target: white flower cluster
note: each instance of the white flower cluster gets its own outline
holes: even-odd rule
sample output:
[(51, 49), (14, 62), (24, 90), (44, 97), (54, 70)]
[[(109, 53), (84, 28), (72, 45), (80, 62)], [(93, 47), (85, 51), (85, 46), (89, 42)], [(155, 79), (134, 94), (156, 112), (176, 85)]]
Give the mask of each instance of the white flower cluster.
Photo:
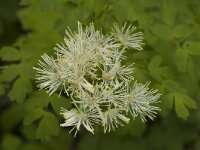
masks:
[(123, 60), (126, 59), (124, 52), (126, 48), (133, 48), (137, 50), (142, 50), (143, 42), (143, 36), (142, 32), (134, 33), (136, 28), (133, 26), (125, 24), (121, 29), (115, 23), (111, 35), (104, 35), (101, 31), (95, 30), (93, 22), (84, 29), (79, 21), (78, 23), (78, 31), (73, 33), (70, 29), (66, 30), (66, 36), (64, 39), (64, 43), (58, 44), (55, 48), (57, 58), (54, 58), (45, 54), (42, 57), (43, 60), (38, 63), (40, 67), (38, 68), (34, 68), (37, 72), (37, 77), (38, 87), (41, 89), (45, 89), (51, 94), (58, 90), (63, 91), (69, 96), (71, 97), (74, 108), (68, 110), (62, 109), (61, 114), (65, 117), (65, 122), (60, 126), (67, 127), (72, 126), (72, 130), (75, 130), (75, 136), (81, 125), (85, 127), (89, 132), (94, 133), (94, 125), (99, 124), (103, 126), (105, 132), (109, 132), (119, 126), (123, 126), (123, 123), (128, 123), (129, 121), (128, 115), (131, 114), (133, 118), (137, 117), (139, 115), (143, 121), (146, 121), (145, 116), (153, 120), (159, 109), (158, 107), (151, 105), (157, 103), (160, 96), (157, 92), (157, 90), (152, 90), (148, 88), (148, 83), (143, 85), (133, 80), (133, 69), (132, 65), (129, 66), (123, 65)]

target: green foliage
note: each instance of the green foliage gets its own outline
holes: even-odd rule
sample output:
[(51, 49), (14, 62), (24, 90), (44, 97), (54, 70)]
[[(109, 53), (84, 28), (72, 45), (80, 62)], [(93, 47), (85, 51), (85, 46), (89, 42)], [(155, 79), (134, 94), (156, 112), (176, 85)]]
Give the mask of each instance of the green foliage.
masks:
[(42, 91), (36, 91), (31, 93), (29, 98), (26, 100), (24, 104), (25, 104), (25, 108), (29, 110), (31, 110), (35, 108), (43, 108), (47, 107), (50, 101), (50, 98), (46, 92)]
[(45, 110), (38, 108), (36, 108), (28, 112), (24, 119), (23, 123), (24, 125), (28, 125), (35, 121), (36, 120), (37, 120), (43, 116), (45, 112), (43, 111)]
[(4, 131), (11, 131), (16, 126), (20, 123), (23, 118), (25, 114), (23, 106), (18, 105), (14, 105), (12, 106), (8, 109), (4, 111), (1, 115), (1, 124)]
[[(198, 134), (200, 127), (199, 115), (200, 111), (199, 91), (200, 87), (199, 83), (200, 77), (199, 65), (200, 61), (200, 2), (195, 0), (105, 0), (21, 0), (17, 6), (17, 0), (2, 0), (0, 3), (0, 46), (4, 45), (0, 50), (0, 58), (1, 62), (0, 73), (0, 115), (0, 140), (0, 149), (4, 150), (47, 150), (81, 149), (79, 150), (92, 149), (102, 150), (111, 149), (154, 149), (177, 150), (187, 149), (190, 150), (198, 150), (200, 146), (200, 138)], [(32, 67), (37, 65), (38, 60), (43, 53), (51, 53), (56, 43), (61, 43), (67, 26), (75, 30), (78, 19), (85, 25), (92, 21), (94, 22), (97, 28), (102, 28), (102, 32), (109, 32), (110, 26), (115, 22), (122, 23), (125, 21), (132, 23), (144, 32), (146, 46), (142, 52), (131, 50), (126, 52), (128, 65), (134, 62), (135, 71), (134, 78), (143, 83), (150, 81), (153, 88), (157, 88), (162, 95), (159, 105), (161, 109), (159, 116), (155, 122), (148, 121), (146, 124), (137, 119), (126, 126), (106, 135), (100, 130), (94, 135), (90, 135), (82, 131), (75, 140), (69, 133), (69, 129), (62, 129), (58, 126), (62, 121), (59, 114), (61, 107), (70, 108), (70, 101), (66, 95), (62, 95), (54, 94), (51, 98), (44, 90), (38, 91), (34, 80), (35, 74)], [(16, 37), (15, 27), (9, 32), (5, 27), (17, 20), (17, 15), (24, 32), (13, 42), (13, 37)], [(8, 42), (2, 41), (1, 35), (11, 40)], [(12, 43), (7, 45), (4, 43)]]
[(183, 94), (178, 92), (173, 92), (175, 93), (171, 93), (166, 96), (166, 101), (170, 101), (169, 103), (172, 105), (168, 107), (172, 107), (173, 103), (175, 104), (175, 109), (177, 116), (185, 120), (186, 120), (189, 115), (188, 108), (195, 109), (196, 109), (196, 102), (192, 99), (186, 95)]
[[(26, 95), (32, 91), (32, 86), (29, 80), (25, 78), (21, 77), (22, 78), (18, 78), (15, 82), (9, 94), (10, 99), (16, 101), (20, 103), (22, 103), (26, 96)], [(19, 91), (20, 89), (20, 93)]]
[(0, 81), (3, 82), (8, 82), (13, 80), (17, 77), (18, 73), (18, 68), (16, 64), (12, 64), (8, 66), (4, 66), (2, 67), (3, 69), (1, 72), (0, 77)]
[(12, 47), (3, 47), (0, 52), (0, 56), (3, 61), (16, 61), (20, 59), (20, 52), (16, 49)]
[(2, 149), (7, 150), (17, 150), (20, 146), (20, 145), (22, 142), (20, 138), (16, 136), (8, 134), (6, 134), (3, 139), (2, 142)]
[(45, 140), (49, 140), (52, 134), (53, 135), (58, 135), (59, 131), (59, 124), (57, 120), (53, 114), (49, 112), (46, 112), (43, 117), (39, 124), (39, 126), (36, 132), (36, 138), (38, 139)]

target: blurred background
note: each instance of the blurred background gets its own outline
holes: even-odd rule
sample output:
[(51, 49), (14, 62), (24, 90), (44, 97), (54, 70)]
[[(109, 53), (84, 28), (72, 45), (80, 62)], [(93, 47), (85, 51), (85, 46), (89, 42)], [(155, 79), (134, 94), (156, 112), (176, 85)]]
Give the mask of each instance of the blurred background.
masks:
[[(107, 150), (137, 150), (200, 150), (200, 68), (200, 0), (0, 0), (0, 149), (3, 150)], [(59, 98), (57, 93), (50, 97), (43, 90), (39, 91), (36, 86), (35, 79), (35, 73), (32, 68), (37, 65), (38, 60), (43, 53), (53, 53), (53, 48), (56, 43), (61, 43), (63, 39), (65, 30), (68, 25), (74, 31), (77, 27), (77, 21), (81, 21), (85, 25), (93, 21), (97, 29), (102, 28), (102, 32), (109, 32), (112, 24), (116, 22), (122, 24), (125, 22), (131, 23), (144, 33), (145, 43), (144, 50), (139, 52), (134, 50), (127, 51), (127, 63), (131, 63), (136, 62), (134, 66), (135, 70), (134, 78), (140, 82), (144, 83), (150, 80), (152, 88), (156, 88), (162, 94), (159, 105), (161, 109), (157, 117), (154, 121), (148, 120), (145, 124), (138, 118), (108, 134), (104, 134), (101, 127), (95, 127), (96, 134), (92, 135), (82, 128), (78, 135), (74, 139), (73, 134), (69, 134), (70, 128), (62, 128), (58, 125), (64, 121), (59, 113), (61, 107), (67, 108), (70, 107), (70, 100), (64, 95)]]

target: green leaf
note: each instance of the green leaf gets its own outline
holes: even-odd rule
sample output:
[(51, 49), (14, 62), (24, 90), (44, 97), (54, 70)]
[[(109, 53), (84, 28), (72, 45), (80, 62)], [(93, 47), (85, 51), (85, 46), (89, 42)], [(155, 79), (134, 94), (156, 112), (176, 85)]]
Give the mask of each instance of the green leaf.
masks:
[(162, 82), (163, 78), (169, 78), (173, 76), (172, 74), (173, 74), (169, 67), (165, 66), (161, 66), (162, 61), (162, 57), (159, 55), (155, 56), (154, 56), (151, 60), (148, 66), (148, 71), (149, 69), (150, 74), (155, 80), (160, 82), (161, 80)]
[(0, 76), (0, 81), (6, 82), (14, 80), (17, 76), (19, 71), (18, 72), (19, 67), (18, 69), (19, 66), (17, 64), (14, 64), (5, 66), (1, 67), (4, 69), (0, 72), (1, 73)]
[(18, 67), (19, 73), (19, 75), (24, 77), (28, 79), (34, 79), (35, 75), (33, 68), (33, 64), (29, 63), (27, 63), (23, 62), (25, 63), (20, 63)]
[(182, 87), (180, 86), (182, 85), (178, 84), (180, 83), (173, 80), (167, 79), (169, 80), (166, 80), (162, 81), (162, 84), (165, 89), (170, 92), (179, 91), (177, 92), (185, 93), (185, 89)]
[(159, 38), (164, 40), (168, 40), (172, 39), (172, 32), (170, 28), (166, 25), (164, 24), (158, 23), (156, 24), (151, 28), (153, 33)]
[(161, 81), (162, 79), (162, 77), (160, 73), (159, 68), (161, 64), (162, 60), (162, 57), (160, 56), (154, 56), (148, 66), (148, 69), (152, 77), (156, 80)]
[(51, 138), (51, 136), (57, 136), (59, 132), (59, 126), (58, 122), (56, 118), (52, 113), (48, 112), (46, 112), (44, 116), (41, 121), (40, 120), (39, 126), (36, 132), (36, 138), (44, 141), (49, 141)]
[(134, 72), (134, 77), (137, 81), (145, 83), (143, 82), (146, 82), (149, 78), (148, 79), (149, 74), (148, 76), (148, 71), (145, 69), (137, 67), (135, 67), (135, 70), (138, 70)]
[(24, 107), (23, 109), (22, 105), (13, 105), (13, 106), (7, 109), (2, 113), (1, 114), (1, 123), (4, 130), (5, 131), (11, 130), (12, 129), (16, 126), (17, 126), (18, 123), (21, 122), (25, 114), (24, 111)]
[[(31, 37), (31, 42), (36, 42), (38, 45), (35, 46), (42, 48), (39, 46), (46, 47), (52, 46), (53, 43), (55, 46), (55, 42), (57, 42), (57, 40), (61, 38), (60, 36), (55, 29), (52, 28), (56, 20), (60, 19), (61, 15), (60, 9), (59, 11), (43, 11), (40, 9), (41, 1), (37, 3), (34, 3), (34, 5), (30, 5), (30, 7), (27, 7), (27, 9), (19, 11), (18, 14), (19, 17), (24, 28), (27, 29), (31, 29), (37, 32), (35, 33), (33, 33)], [(41, 39), (44, 42), (40, 42)], [(31, 13), (34, 12), (34, 14)], [(45, 40), (43, 39), (46, 38)], [(30, 42), (29, 44), (31, 44)]]
[[(73, 140), (74, 140), (74, 137), (72, 135), (66, 134), (66, 128), (62, 128), (62, 131), (58, 133), (60, 134), (56, 137), (56, 140), (54, 140), (55, 138), (51, 139), (53, 140), (48, 141), (47, 141), (44, 143), (53, 150), (57, 150), (59, 146), (59, 149), (61, 150), (65, 150), (69, 149), (69, 145), (71, 145)], [(75, 138), (78, 138), (78, 134), (77, 137)], [(78, 143), (77, 147), (79, 145)]]
[(22, 143), (22, 140), (18, 137), (14, 135), (10, 134), (7, 134), (3, 136), (2, 143), (2, 150), (18, 150), (18, 149)]
[[(197, 79), (198, 77), (195, 66), (196, 65), (192, 59), (189, 59), (188, 66), (188, 74), (184, 77), (186, 78), (185, 80), (187, 83), (187, 87), (186, 87), (189, 93), (190, 91), (191, 95), (194, 95), (197, 91), (198, 93), (198, 86), (199, 88), (198, 83), (198, 79)], [(189, 78), (191, 80), (188, 80), (188, 76)], [(192, 84), (193, 86), (190, 85)]]
[(188, 118), (189, 114), (188, 108), (189, 109), (196, 109), (197, 105), (196, 107), (196, 103), (193, 99), (186, 95), (178, 92), (172, 92), (174, 93), (170, 93), (168, 96), (169, 100), (174, 101), (175, 105), (175, 110), (178, 117), (184, 119), (182, 120), (186, 120)]
[(38, 124), (32, 124), (25, 126), (21, 126), (20, 132), (26, 140), (30, 141), (34, 141), (35, 140), (35, 136), (34, 136), (36, 132)]
[(44, 114), (45, 113), (43, 109), (37, 108), (34, 109), (28, 112), (28, 114), (26, 114), (26, 115), (23, 122), (24, 125), (28, 125), (37, 120), (41, 118)]
[[(113, 15), (114, 13), (114, 17), (115, 16), (117, 21), (121, 23), (124, 22), (124, 21), (127, 17), (127, 11), (125, 11), (126, 9), (130, 10), (130, 5), (128, 5), (129, 3), (128, 4), (127, 0), (123, 1), (124, 2), (120, 1), (116, 1), (113, 6), (112, 13)], [(122, 11), (118, 11), (117, 8), (119, 8), (120, 7)]]
[(188, 41), (190, 42), (186, 42), (184, 45), (184, 48), (187, 50), (188, 54), (193, 55), (200, 55), (200, 43), (198, 42), (192, 41)]
[(165, 95), (160, 98), (162, 99), (161, 103), (157, 104), (159, 105), (157, 106), (161, 108), (161, 111), (158, 113), (163, 117), (167, 117), (173, 108), (173, 99), (174, 98), (170, 97), (170, 95)]
[(186, 24), (180, 24), (176, 26), (175, 25), (173, 32), (173, 37), (178, 38), (183, 38), (191, 34), (192, 30), (192, 27)]
[(175, 22), (174, 21), (176, 14), (176, 10), (177, 10), (176, 8), (177, 6), (174, 0), (162, 0), (162, 10), (161, 8), (162, 12), (162, 17), (163, 21), (169, 25), (171, 25)]
[(35, 91), (28, 96), (30, 96), (27, 100), (26, 98), (25, 104), (25, 108), (29, 110), (31, 110), (35, 108), (43, 108), (47, 106), (51, 100), (51, 97), (43, 90), (39, 90), (41, 91)]
[(20, 55), (20, 51), (12, 47), (3, 47), (0, 51), (0, 58), (4, 61), (15, 61), (19, 60), (21, 56)]
[(58, 4), (58, 0), (54, 1), (56, 0), (41, 0), (40, 4), (40, 8), (44, 11), (46, 11), (50, 10), (55, 9), (55, 6), (58, 6), (59, 2)]
[(56, 94), (54, 94), (51, 98), (51, 105), (56, 114), (60, 114), (59, 113), (62, 107), (67, 109), (68, 108), (72, 105), (69, 103), (72, 101), (68, 98), (61, 96), (60, 96)]
[(18, 78), (16, 82), (14, 84), (10, 92), (9, 91), (9, 96), (13, 101), (17, 101), (18, 103), (22, 103), (24, 100), (27, 94), (31, 92), (32, 90), (32, 85), (30, 81), (31, 80), (29, 80), (26, 78), (21, 77), (19, 78)]
[(172, 109), (173, 108), (174, 100), (174, 95), (172, 93), (168, 93), (170, 94), (165, 95), (164, 100), (161, 102), (165, 104), (164, 105), (165, 109)]
[(175, 57), (177, 68), (180, 72), (185, 73), (187, 71), (188, 61), (189, 58), (186, 50), (181, 48), (179, 48), (176, 50)]

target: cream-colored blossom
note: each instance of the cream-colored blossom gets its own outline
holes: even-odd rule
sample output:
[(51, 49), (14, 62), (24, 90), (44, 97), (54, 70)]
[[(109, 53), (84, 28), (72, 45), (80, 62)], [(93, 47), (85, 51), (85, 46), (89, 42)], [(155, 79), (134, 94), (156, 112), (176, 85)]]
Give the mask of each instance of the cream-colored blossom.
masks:
[(65, 109), (62, 109), (61, 113), (63, 116), (65, 120), (60, 126), (64, 127), (68, 127), (72, 126), (73, 127), (70, 132), (74, 130), (76, 130), (75, 133), (75, 137), (77, 133), (77, 131), (79, 131), (81, 125), (82, 125), (86, 128), (85, 129), (94, 134), (93, 124), (98, 122), (99, 117), (98, 114), (97, 115), (95, 111), (90, 111), (86, 109), (78, 109), (74, 108), (69, 111)]
[(123, 122), (128, 123), (129, 123), (129, 120), (131, 120), (124, 115), (122, 113), (119, 109), (109, 109), (105, 112), (104, 113), (104, 117), (103, 121), (104, 133), (108, 132), (106, 131), (110, 132), (111, 130), (115, 130), (115, 127), (116, 129), (119, 125), (122, 126), (123, 126)]
[(114, 38), (115, 36), (116, 41), (121, 43), (122, 45), (126, 47), (130, 47), (136, 49), (136, 50), (140, 50), (144, 49), (141, 47), (144, 45), (143, 40), (143, 34), (140, 30), (140, 32), (135, 32), (136, 29), (137, 28), (131, 25), (128, 25), (128, 27), (126, 22), (123, 27), (120, 29), (117, 24), (114, 24), (113, 33)]
[(100, 30), (96, 30), (93, 23), (91, 23), (84, 28), (82, 24), (78, 21), (78, 29), (75, 33), (68, 28), (63, 43), (59, 44), (54, 48), (56, 57), (57, 58), (44, 54), (38, 64), (40, 67), (34, 67), (37, 73), (36, 78), (39, 89), (46, 89), (51, 95), (58, 90), (63, 91), (71, 98), (72, 109), (68, 110), (62, 109), (61, 112), (64, 118), (64, 123), (61, 124), (62, 127), (72, 127), (71, 131), (75, 130), (75, 136), (82, 126), (89, 132), (94, 133), (94, 125), (99, 124), (103, 125), (104, 132), (110, 132), (119, 126), (123, 126), (124, 123), (128, 123), (130, 119), (127, 116), (129, 112), (134, 118), (140, 114), (143, 122), (148, 117), (153, 120), (159, 108), (153, 105), (157, 103), (160, 96), (157, 92), (157, 90), (152, 90), (148, 88), (148, 84), (141, 84), (136, 82), (131, 89), (130, 86), (134, 81), (133, 75), (134, 71), (133, 65), (126, 65), (125, 62), (126, 59), (125, 52), (130, 47), (141, 51), (143, 44), (142, 32), (135, 33), (135, 27), (130, 25), (125, 24), (121, 29), (115, 23), (112, 34), (105, 34)]
[(158, 108), (160, 107), (154, 106), (154, 105), (159, 102), (158, 100), (161, 94), (157, 93), (157, 90), (153, 90), (148, 88), (149, 83), (143, 84), (135, 82), (133, 86), (130, 90), (130, 92), (131, 93), (127, 94), (127, 107), (126, 111), (130, 112), (133, 117), (134, 118), (140, 115), (142, 121), (146, 121), (146, 117), (150, 118), (152, 120), (156, 117), (157, 111), (161, 110)]
[(42, 57), (43, 61), (39, 61), (38, 65), (42, 68), (38, 68), (34, 67), (34, 68), (37, 72), (36, 79), (38, 83), (38, 87), (41, 89), (46, 89), (50, 94), (50, 95), (52, 94), (60, 87), (64, 84), (66, 78), (63, 74), (62, 71), (59, 66), (58, 63), (59, 60), (53, 60), (55, 59), (51, 57), (46, 54), (45, 53)]

